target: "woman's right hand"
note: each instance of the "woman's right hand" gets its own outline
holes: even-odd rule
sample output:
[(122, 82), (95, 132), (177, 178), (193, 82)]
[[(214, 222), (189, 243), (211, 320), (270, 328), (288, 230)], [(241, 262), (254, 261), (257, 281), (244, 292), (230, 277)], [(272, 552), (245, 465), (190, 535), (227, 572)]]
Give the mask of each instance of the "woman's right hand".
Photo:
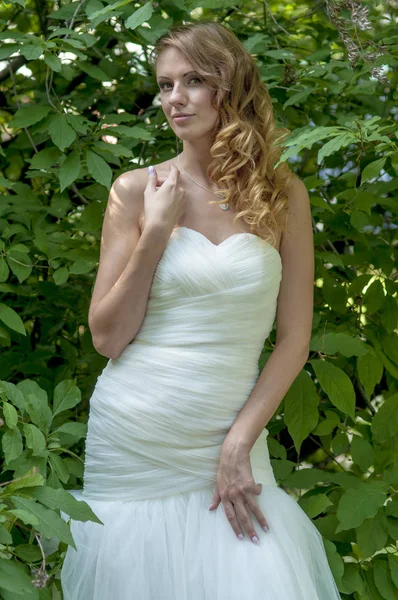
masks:
[[(148, 225), (162, 227), (170, 235), (181, 217), (183, 216), (185, 204), (184, 196), (185, 192), (179, 182), (180, 176), (180, 170), (173, 164), (171, 164), (169, 174), (163, 182), (159, 181), (155, 168), (153, 175), (148, 175), (148, 179), (144, 194), (144, 228)], [(161, 187), (156, 189), (160, 185)]]

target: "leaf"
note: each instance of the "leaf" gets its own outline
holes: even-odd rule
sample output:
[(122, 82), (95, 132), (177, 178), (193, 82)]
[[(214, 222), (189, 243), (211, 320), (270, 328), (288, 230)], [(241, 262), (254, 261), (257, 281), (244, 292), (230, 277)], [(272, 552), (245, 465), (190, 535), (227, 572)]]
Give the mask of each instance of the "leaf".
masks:
[(30, 168), (39, 169), (45, 169), (50, 167), (56, 163), (61, 155), (60, 151), (57, 147), (51, 146), (53, 147), (46, 148), (34, 154), (30, 161)]
[(64, 161), (60, 169), (59, 175), (60, 187), (61, 192), (72, 183), (76, 180), (79, 175), (81, 166), (80, 155), (80, 151), (76, 149), (70, 153)]
[(310, 496), (302, 496), (298, 503), (302, 509), (306, 512), (307, 516), (311, 518), (315, 518), (316, 517), (323, 512), (325, 512), (328, 507), (333, 506), (333, 502), (331, 502), (326, 494), (317, 494)]
[(383, 364), (378, 355), (373, 352), (362, 356), (359, 356), (357, 360), (357, 368), (359, 379), (364, 388), (366, 394), (368, 398), (371, 398), (373, 392), (376, 384), (380, 383), (383, 373)]
[(373, 419), (371, 427), (373, 435), (376, 441), (380, 443), (386, 442), (391, 438), (393, 438), (398, 435), (398, 392), (385, 400), (378, 410)]
[(64, 380), (58, 383), (54, 391), (53, 410), (53, 416), (54, 416), (77, 405), (81, 400), (81, 394), (80, 390), (76, 385), (75, 380)]
[(86, 522), (87, 521), (91, 521), (103, 524), (101, 520), (97, 517), (90, 507), (86, 502), (77, 500), (70, 492), (61, 488), (56, 489), (48, 486), (44, 486), (28, 491), (32, 496), (48, 507), (54, 509), (60, 509), (74, 520)]
[(26, 331), (22, 320), (18, 314), (10, 307), (4, 304), (0, 303), (0, 320), (4, 322), (9, 328), (23, 335), (26, 335)]
[(14, 429), (17, 427), (18, 419), (18, 414), (16, 410), (12, 404), (5, 402), (3, 405), (3, 412), (5, 419), (6, 424), (10, 429)]
[(366, 440), (362, 438), (355, 434), (352, 439), (351, 446), (351, 454), (353, 462), (359, 466), (363, 472), (366, 472), (373, 463), (374, 457), (373, 449), (370, 443)]
[(50, 452), (49, 457), (50, 462), (56, 474), (62, 483), (67, 483), (69, 479), (70, 475), (66, 465), (63, 460), (59, 455), (54, 452)]
[(318, 422), (318, 404), (319, 400), (312, 379), (306, 371), (302, 370), (296, 378), (286, 395), (284, 401), (284, 419), (295, 445), (297, 452), (299, 452), (303, 440), (307, 438)]
[(44, 57), (44, 59), (46, 63), (53, 71), (57, 72), (61, 72), (62, 68), (62, 63), (58, 56), (56, 54), (48, 53), (50, 52), (45, 52)]
[(380, 593), (385, 600), (398, 600), (398, 591), (393, 582), (391, 576), (388, 560), (378, 559), (374, 561), (374, 580), (377, 588)]
[(16, 247), (12, 247), (8, 250), (7, 257), (7, 261), (9, 266), (11, 270), (17, 277), (20, 283), (21, 283), (31, 274), (32, 270), (32, 265), (31, 260), (28, 254), (22, 252), (17, 250)]
[(44, 485), (44, 479), (42, 475), (38, 471), (36, 466), (33, 466), (28, 472), (21, 476), (15, 479), (9, 484), (7, 485), (6, 490), (7, 494), (11, 493), (17, 490), (34, 486)]
[(384, 548), (388, 538), (387, 517), (380, 509), (379, 511), (373, 518), (367, 519), (356, 529), (356, 536), (358, 545), (363, 559), (369, 558), (376, 552)]
[(366, 166), (362, 172), (361, 177), (361, 187), (365, 181), (372, 179), (378, 176), (384, 165), (387, 159), (387, 156), (384, 157), (370, 163)]
[(125, 26), (129, 29), (134, 30), (145, 22), (149, 21), (153, 13), (153, 8), (151, 2), (147, 2), (131, 15), (128, 18), (125, 22)]
[(45, 118), (51, 110), (51, 106), (43, 104), (33, 104), (29, 103), (21, 106), (16, 112), (13, 118), (9, 124), (10, 127), (21, 128), (29, 127)]
[(0, 282), (4, 282), (7, 281), (9, 274), (9, 268), (3, 256), (0, 256)]
[(48, 433), (52, 420), (52, 413), (50, 408), (47, 403), (47, 400), (28, 392), (26, 396), (26, 403), (25, 407), (33, 423), (46, 433)]
[(65, 521), (53, 511), (42, 506), (36, 502), (28, 499), (16, 496), (12, 496), (12, 500), (17, 508), (24, 509), (36, 516), (39, 520), (39, 525), (35, 528), (47, 539), (55, 537), (76, 549), (76, 547), (69, 528)]
[(52, 140), (57, 147), (63, 152), (66, 148), (70, 146), (76, 138), (76, 133), (74, 129), (69, 125), (64, 115), (57, 115), (51, 122), (48, 129), (50, 135)]
[(87, 149), (86, 153), (87, 167), (88, 171), (94, 179), (109, 189), (110, 189), (111, 185), (112, 175), (112, 171), (107, 162), (97, 154)]
[(22, 454), (23, 450), (22, 437), (19, 429), (14, 429), (5, 431), (2, 437), (2, 447), (4, 454), (5, 462), (8, 463), (13, 460), (17, 458)]
[(389, 485), (382, 481), (371, 481), (369, 482), (361, 482), (359, 485), (344, 492), (340, 499), (337, 510), (337, 516), (340, 522), (338, 527), (336, 533), (343, 530), (359, 527), (366, 519), (375, 517), (379, 509), (384, 503), (386, 499)]
[(3, 558), (0, 558), (0, 587), (13, 593), (18, 595), (31, 592), (32, 590), (31, 578), (27, 573), (24, 566), (16, 561)]
[(72, 437), (76, 438), (77, 440), (85, 437), (87, 433), (87, 424), (79, 422), (67, 422), (62, 425), (53, 432), (53, 434), (65, 434)]
[(28, 525), (33, 525), (35, 528), (39, 523), (39, 519), (34, 515), (23, 509), (12, 509), (7, 511), (7, 513), (13, 515), (24, 523)]
[(328, 396), (333, 405), (335, 406), (345, 414), (349, 415), (355, 421), (355, 394), (353, 386), (348, 376), (339, 368), (327, 361), (314, 359), (308, 362), (313, 366), (317, 378), (322, 388)]
[(23, 427), (26, 440), (26, 444), (28, 448), (32, 449), (34, 455), (40, 455), (46, 447), (46, 440), (43, 434), (34, 424), (24, 423)]
[(61, 285), (67, 281), (69, 276), (69, 271), (67, 267), (63, 266), (53, 272), (52, 276), (56, 285)]

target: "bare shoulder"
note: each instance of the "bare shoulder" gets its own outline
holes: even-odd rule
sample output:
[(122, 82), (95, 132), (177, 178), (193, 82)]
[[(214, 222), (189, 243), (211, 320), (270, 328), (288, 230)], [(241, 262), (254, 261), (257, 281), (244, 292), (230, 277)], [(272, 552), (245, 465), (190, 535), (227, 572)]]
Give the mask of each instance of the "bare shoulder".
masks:
[(296, 214), (301, 210), (307, 211), (310, 205), (308, 192), (306, 187), (303, 181), (295, 174), (292, 180), (285, 190), (288, 198), (288, 206), (287, 206), (289, 213)]

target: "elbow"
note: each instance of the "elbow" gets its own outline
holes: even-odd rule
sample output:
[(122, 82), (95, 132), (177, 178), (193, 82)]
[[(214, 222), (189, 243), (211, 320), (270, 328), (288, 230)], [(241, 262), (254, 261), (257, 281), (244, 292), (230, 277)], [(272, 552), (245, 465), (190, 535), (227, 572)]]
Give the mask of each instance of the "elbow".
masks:
[(96, 351), (103, 356), (109, 359), (113, 359), (114, 360), (120, 357), (125, 347), (121, 347), (120, 344), (111, 343), (113, 342), (109, 338), (105, 339), (100, 339), (97, 337), (92, 336), (93, 345)]

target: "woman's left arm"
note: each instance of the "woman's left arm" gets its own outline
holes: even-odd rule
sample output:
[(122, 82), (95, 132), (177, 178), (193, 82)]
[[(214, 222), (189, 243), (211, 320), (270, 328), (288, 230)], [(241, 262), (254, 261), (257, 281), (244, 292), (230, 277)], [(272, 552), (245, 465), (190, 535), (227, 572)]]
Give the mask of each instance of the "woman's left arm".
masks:
[(281, 283), (277, 302), (276, 323), (276, 341), (274, 349), (262, 371), (247, 401), (235, 420), (224, 442), (224, 446), (240, 446), (250, 451), (259, 436), (268, 423), (297, 376), (308, 359), (313, 316), (314, 258), (312, 220), (308, 193), (304, 183), (297, 178), (288, 190), (288, 228), (282, 235), (280, 250), (283, 266)]
[(250, 450), (267, 424), (308, 359), (313, 315), (314, 258), (312, 220), (308, 192), (303, 182), (296, 177), (288, 190), (288, 213), (287, 230), (282, 233), (280, 251), (283, 267), (276, 314), (276, 340), (275, 347), (260, 375), (248, 399), (237, 416), (224, 441), (221, 450), (216, 489), (209, 509), (214, 510), (223, 502), (226, 515), (236, 535), (242, 534), (245, 529), (254, 542), (256, 533), (246, 507), (250, 508), (263, 528), (267, 525), (265, 517), (251, 495), (261, 493), (261, 484), (255, 484), (250, 466)]

